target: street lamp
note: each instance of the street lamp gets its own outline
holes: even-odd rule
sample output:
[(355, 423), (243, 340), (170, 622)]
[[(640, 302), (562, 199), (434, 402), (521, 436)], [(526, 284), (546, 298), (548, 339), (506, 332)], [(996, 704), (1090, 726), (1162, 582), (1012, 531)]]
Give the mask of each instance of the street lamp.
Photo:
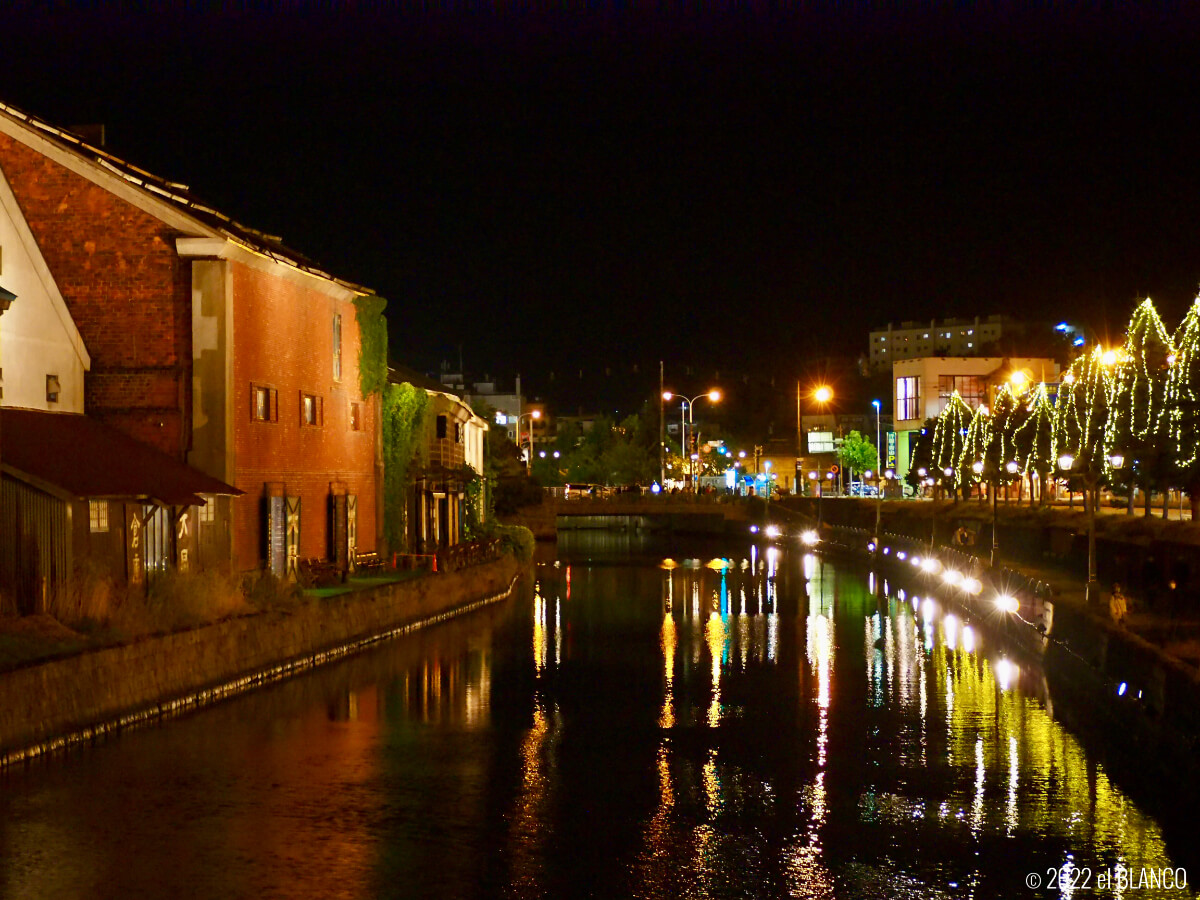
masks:
[(896, 473), (893, 469), (888, 469), (883, 473), (882, 478), (876, 478), (877, 486), (877, 498), (875, 522), (875, 538), (876, 546), (879, 547), (879, 540), (881, 524), (881, 520), (882, 502), (885, 486), (888, 482), (896, 478)]
[(520, 440), (520, 420), (527, 418), (530, 420), (529, 425), (529, 453), (527, 457), (527, 473), (531, 471), (534, 448), (533, 421), (541, 418), (541, 410), (536, 409), (526, 413), (518, 415), (517, 420), (517, 430), (518, 444)]
[[(801, 392), (800, 383), (797, 382), (797, 433), (798, 440), (797, 457), (802, 458), (806, 449), (803, 440), (802, 418), (801, 413)], [(820, 385), (811, 391), (809, 395), (815, 403), (824, 406), (833, 398), (833, 390), (826, 385)]]
[[(1088, 515), (1088, 572), (1086, 592), (1087, 602), (1092, 602), (1096, 580), (1095, 509), (1097, 501), (1097, 489), (1099, 477), (1085, 459), (1078, 459), (1069, 453), (1063, 453), (1058, 460), (1059, 468), (1069, 477), (1075, 473), (1084, 481), (1085, 493), (1085, 503)], [(1081, 464), (1077, 471), (1077, 463)]]
[(876, 399), (871, 402), (875, 410), (876, 422), (876, 436), (877, 464), (881, 469), (883, 466), (883, 453), (881, 443), (881, 433), (880, 422), (881, 404), (880, 400)]
[[(683, 395), (677, 395), (669, 391), (665, 391), (662, 396), (664, 400), (669, 402), (677, 396), (681, 401), (681, 458), (686, 460), (688, 456), (686, 438), (687, 428), (693, 424), (693, 413), (694, 403), (700, 399), (707, 399), (714, 403), (719, 402), (722, 396), (719, 390), (715, 389), (689, 398)], [(687, 472), (685, 468), (685, 488), (686, 486)], [(694, 465), (693, 468), (693, 493), (694, 491)]]

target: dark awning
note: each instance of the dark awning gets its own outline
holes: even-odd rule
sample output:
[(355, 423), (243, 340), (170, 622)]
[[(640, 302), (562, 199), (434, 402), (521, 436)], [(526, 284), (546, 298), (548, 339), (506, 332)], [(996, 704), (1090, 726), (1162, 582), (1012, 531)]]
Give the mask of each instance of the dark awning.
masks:
[(197, 470), (86, 415), (5, 408), (0, 411), (2, 419), (2, 442), (0, 457), (3, 467), (55, 491), (79, 498), (136, 499), (172, 506), (203, 505), (201, 494), (239, 495), (243, 492)]

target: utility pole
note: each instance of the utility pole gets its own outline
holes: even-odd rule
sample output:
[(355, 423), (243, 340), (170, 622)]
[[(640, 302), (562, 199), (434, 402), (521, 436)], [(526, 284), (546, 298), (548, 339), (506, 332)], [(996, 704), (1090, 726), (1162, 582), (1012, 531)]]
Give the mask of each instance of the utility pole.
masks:
[(664, 455), (665, 437), (664, 394), (665, 387), (664, 376), (664, 363), (660, 359), (660, 385), (658, 394), (660, 407), (659, 424), (660, 425), (659, 434), (658, 451), (660, 467), (660, 474), (659, 485), (661, 489), (664, 486), (665, 480), (665, 459)]

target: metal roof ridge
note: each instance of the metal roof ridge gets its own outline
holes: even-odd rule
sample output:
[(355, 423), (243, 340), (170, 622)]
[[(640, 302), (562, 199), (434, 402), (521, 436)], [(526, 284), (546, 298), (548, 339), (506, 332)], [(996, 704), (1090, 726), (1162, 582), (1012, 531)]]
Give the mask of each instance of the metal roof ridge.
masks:
[[(70, 145), (84, 158), (98, 165), (124, 181), (162, 198), (188, 212), (211, 216), (228, 225), (229, 229), (217, 227), (230, 238), (244, 248), (313, 276), (360, 294), (372, 294), (372, 289), (332, 274), (307, 262), (304, 254), (286, 247), (282, 238), (242, 224), (226, 214), (191, 197), (183, 196), (174, 191), (191, 192), (187, 185), (157, 176), (102, 149), (95, 147), (69, 131), (0, 101), (0, 111), (28, 125), (53, 136)], [(246, 238), (258, 238), (260, 244)]]

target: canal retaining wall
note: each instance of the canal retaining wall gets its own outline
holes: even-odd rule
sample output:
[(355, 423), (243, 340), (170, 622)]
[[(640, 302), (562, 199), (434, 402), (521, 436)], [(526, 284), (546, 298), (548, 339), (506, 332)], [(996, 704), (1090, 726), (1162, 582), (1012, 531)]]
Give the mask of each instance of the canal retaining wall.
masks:
[(0, 674), (0, 767), (212, 702), (363, 648), (371, 644), (507, 597), (524, 567), (507, 555), (499, 560), (451, 573), (427, 576), (326, 599), (308, 601), (290, 609), (262, 613), (92, 651)]
[[(944, 564), (979, 580), (982, 590), (966, 591), (959, 580), (950, 583), (911, 564), (911, 555), (927, 553), (928, 544), (885, 534), (879, 554), (869, 550), (873, 540), (868, 530), (836, 527), (827, 529), (827, 548), (865, 561), (912, 593), (935, 596), (961, 608), (971, 619), (1042, 671), (1052, 697), (1063, 702), (1054, 708), (1078, 731), (1103, 736), (1108, 750), (1149, 777), (1170, 778), (1177, 789), (1194, 798), (1200, 793), (1200, 767), (1196, 763), (1196, 752), (1200, 747), (1200, 674), (1138, 636), (1118, 627), (1082, 604), (1056, 602), (1014, 582), (1000, 584), (981, 562), (953, 549), (939, 548), (934, 555)], [(1001, 589), (1020, 602), (1015, 613), (1001, 613), (994, 599)]]

